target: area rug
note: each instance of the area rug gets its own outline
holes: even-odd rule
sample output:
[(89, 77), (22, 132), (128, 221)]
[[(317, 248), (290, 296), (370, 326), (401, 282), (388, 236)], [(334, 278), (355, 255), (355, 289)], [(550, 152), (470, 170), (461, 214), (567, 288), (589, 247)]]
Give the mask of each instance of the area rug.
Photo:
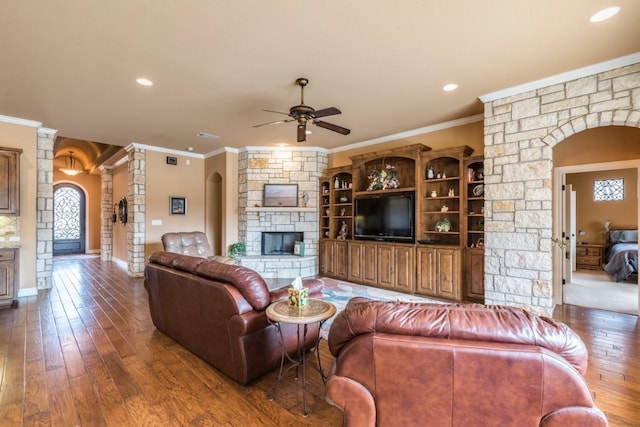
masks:
[[(323, 294), (323, 299), (330, 302), (335, 305), (337, 310), (336, 314), (343, 310), (350, 299), (357, 296), (382, 301), (432, 302), (442, 303), (438, 301), (403, 293), (391, 291), (344, 281), (324, 277), (319, 279), (324, 283)], [(334, 316), (323, 324), (320, 333), (321, 337), (326, 339)]]

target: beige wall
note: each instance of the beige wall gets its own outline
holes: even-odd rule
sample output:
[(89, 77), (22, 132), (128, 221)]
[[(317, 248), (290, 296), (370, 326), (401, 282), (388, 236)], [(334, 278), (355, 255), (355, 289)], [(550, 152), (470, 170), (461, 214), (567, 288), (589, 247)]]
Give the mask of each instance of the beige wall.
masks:
[[(177, 165), (170, 165), (166, 163), (167, 153), (146, 150), (146, 234), (145, 253), (147, 257), (154, 252), (162, 249), (161, 237), (165, 232), (182, 231), (205, 231), (204, 217), (205, 213), (205, 180), (204, 159), (171, 154), (177, 158)], [(169, 202), (170, 196), (187, 197), (187, 208), (186, 215), (170, 215)], [(151, 225), (154, 220), (161, 221), (162, 225)]]
[(474, 149), (473, 155), (482, 155), (484, 146), (483, 123), (481, 120), (472, 123), (444, 129), (420, 135), (414, 137), (395, 140), (379, 144), (331, 153), (329, 156), (329, 167), (343, 166), (351, 164), (350, 156), (405, 146), (418, 143), (424, 144), (434, 150), (459, 146), (468, 145)]
[(72, 183), (77, 185), (84, 191), (86, 200), (86, 253), (99, 253), (101, 242), (100, 238), (101, 224), (101, 179), (100, 175), (79, 174), (75, 176), (70, 176), (54, 169), (53, 181), (54, 185), (62, 183)]
[[(570, 174), (566, 175), (566, 183), (572, 185), (576, 193), (576, 230), (583, 230), (587, 233), (583, 236), (577, 235), (577, 243), (605, 244), (605, 238), (603, 225), (606, 220), (611, 220), (612, 225), (637, 227), (638, 205), (637, 169), (624, 169)], [(624, 201), (593, 201), (593, 195), (594, 179), (615, 179), (624, 178)]]
[[(231, 244), (238, 241), (238, 170), (238, 154), (230, 151), (226, 151), (217, 155), (209, 157), (205, 161), (205, 182), (215, 173), (219, 174), (222, 178), (222, 198), (223, 202), (221, 223), (222, 221), (221, 230), (222, 254), (226, 255)], [(207, 203), (209, 212), (214, 208), (213, 201), (208, 200)], [(213, 230), (205, 230), (208, 234), (213, 233)]]
[(33, 127), (0, 122), (0, 146), (14, 148), (19, 148), (23, 150), (20, 160), (20, 246), (19, 279), (20, 289), (36, 288), (36, 207), (37, 185), (37, 129)]

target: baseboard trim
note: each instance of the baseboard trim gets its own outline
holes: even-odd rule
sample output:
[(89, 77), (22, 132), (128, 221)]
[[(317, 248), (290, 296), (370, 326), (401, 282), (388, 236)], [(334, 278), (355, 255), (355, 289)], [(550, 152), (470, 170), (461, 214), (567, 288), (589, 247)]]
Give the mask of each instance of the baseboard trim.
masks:
[(35, 286), (30, 288), (23, 288), (19, 289), (18, 293), (18, 297), (25, 297), (38, 295), (38, 290)]

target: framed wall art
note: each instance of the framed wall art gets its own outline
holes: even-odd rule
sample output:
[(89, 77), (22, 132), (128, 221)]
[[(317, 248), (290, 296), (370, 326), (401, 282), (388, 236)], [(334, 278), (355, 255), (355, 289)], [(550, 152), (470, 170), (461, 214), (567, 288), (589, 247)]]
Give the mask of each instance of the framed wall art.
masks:
[(265, 184), (264, 188), (263, 207), (298, 207), (298, 184)]
[(185, 197), (180, 197), (170, 196), (170, 215), (186, 215), (187, 207), (187, 201)]

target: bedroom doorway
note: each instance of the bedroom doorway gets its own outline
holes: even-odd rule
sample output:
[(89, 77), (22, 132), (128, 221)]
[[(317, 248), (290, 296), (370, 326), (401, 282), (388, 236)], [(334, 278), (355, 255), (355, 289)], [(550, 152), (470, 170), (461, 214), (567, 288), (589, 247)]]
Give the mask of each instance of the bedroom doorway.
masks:
[[(636, 206), (635, 223), (639, 224), (640, 213), (637, 213), (640, 163), (640, 159), (635, 160), (556, 167), (554, 171), (554, 234), (567, 244), (563, 247), (554, 247), (554, 303), (559, 304), (564, 303), (635, 315), (640, 315), (640, 296), (638, 292), (637, 275), (625, 281), (619, 283), (602, 269), (595, 266), (588, 268), (575, 268), (576, 244), (569, 244), (578, 240), (578, 246), (585, 245), (593, 248), (595, 255), (601, 251), (603, 264), (605, 262), (606, 248), (604, 242), (604, 222), (610, 217), (615, 218), (615, 209), (610, 209), (602, 219), (603, 228), (600, 232), (597, 224), (590, 230), (574, 230), (572, 234), (567, 227), (571, 224), (572, 205), (566, 191), (572, 189), (568, 182), (573, 175), (594, 173), (602, 171), (632, 170), (634, 182), (632, 187), (636, 190), (627, 192), (627, 197), (632, 197)], [(592, 197), (593, 193), (588, 191), (578, 191), (575, 198)], [(578, 209), (581, 203), (577, 203)]]

